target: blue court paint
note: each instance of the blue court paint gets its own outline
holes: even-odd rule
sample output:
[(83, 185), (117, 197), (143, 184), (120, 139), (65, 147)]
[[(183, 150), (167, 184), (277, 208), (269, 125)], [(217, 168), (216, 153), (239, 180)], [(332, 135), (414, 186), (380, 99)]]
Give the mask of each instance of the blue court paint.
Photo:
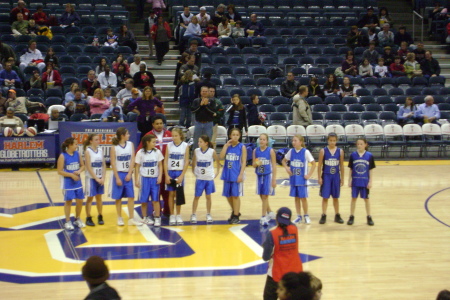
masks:
[(429, 201), (436, 195), (446, 190), (450, 189), (450, 187), (449, 187), (436, 192), (427, 198), (424, 204), (425, 209), (428, 214), (437, 221), (442, 224), (448, 227), (450, 227), (450, 225), (442, 221), (433, 215), (429, 209), (428, 206)]

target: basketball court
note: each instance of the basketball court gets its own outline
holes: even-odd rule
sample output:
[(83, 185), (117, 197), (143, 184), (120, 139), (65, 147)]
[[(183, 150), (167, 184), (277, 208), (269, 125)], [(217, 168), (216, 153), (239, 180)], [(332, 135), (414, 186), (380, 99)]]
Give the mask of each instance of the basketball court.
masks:
[[(197, 215), (200, 223), (193, 225), (189, 224), (195, 179), (189, 168), (186, 179), (186, 205), (181, 209), (185, 226), (167, 226), (168, 221), (164, 218), (162, 228), (125, 226), (117, 227), (115, 210), (112, 200), (103, 196), (105, 225), (85, 228), (69, 232), (62, 230), (64, 217), (59, 179), (55, 170), (0, 171), (0, 233), (2, 244), (0, 251), (0, 299), (83, 299), (88, 293), (88, 289), (80, 274), (85, 259), (92, 255), (99, 255), (105, 258), (111, 273), (110, 285), (116, 288), (123, 299), (261, 299), (267, 266), (261, 259), (262, 249), (261, 244), (268, 230), (259, 225), (261, 203), (255, 192), (255, 176), (253, 168), (247, 166), (244, 195), (241, 199), (241, 224), (229, 225), (226, 221), (230, 214), (230, 208), (225, 198), (221, 196), (222, 182), (216, 178), (216, 192), (213, 196), (212, 216), (215, 222), (211, 225), (205, 223), (206, 206), (204, 197), (200, 199)], [(363, 200), (358, 200), (354, 226), (334, 223), (334, 210), (330, 199), (327, 224), (319, 225), (321, 206), (316, 172), (309, 193), (309, 211), (312, 225), (299, 224), (300, 251), (305, 270), (311, 271), (323, 281), (323, 299), (434, 299), (441, 289), (450, 289), (448, 278), (450, 267), (450, 190), (449, 161), (378, 161), (370, 196), (375, 227), (367, 226)], [(278, 167), (276, 196), (269, 198), (273, 210), (286, 205), (294, 211), (294, 200), (288, 196), (289, 188), (283, 181), (289, 178), (282, 167)], [(343, 186), (341, 192), (340, 206), (342, 218), (347, 221), (350, 208), (350, 188)], [(96, 209), (94, 205), (92, 211), (96, 223)], [(140, 206), (136, 205), (136, 212), (140, 214)], [(124, 220), (127, 211), (124, 203)], [(86, 216), (83, 208), (82, 218)]]

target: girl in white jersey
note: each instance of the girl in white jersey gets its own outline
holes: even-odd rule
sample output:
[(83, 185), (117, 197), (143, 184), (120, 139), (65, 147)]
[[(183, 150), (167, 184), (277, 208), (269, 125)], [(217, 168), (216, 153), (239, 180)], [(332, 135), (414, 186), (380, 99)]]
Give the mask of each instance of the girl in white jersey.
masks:
[[(195, 189), (195, 195), (193, 203), (191, 219), (190, 222), (194, 224), (197, 223), (197, 219), (196, 212), (199, 199), (205, 190), (207, 209), (206, 222), (210, 223), (214, 222), (211, 216), (211, 194), (215, 192), (214, 180), (220, 172), (220, 162), (211, 142), (207, 135), (201, 135), (198, 142), (199, 148), (195, 149), (194, 152), (192, 164), (192, 170), (196, 178)], [(214, 175), (214, 160), (216, 163), (216, 172)]]
[(128, 198), (128, 206), (129, 218), (128, 225), (143, 225), (140, 221), (134, 219), (134, 192), (132, 178), (132, 174), (134, 169), (135, 155), (133, 143), (129, 141), (130, 135), (127, 129), (123, 127), (119, 127), (116, 132), (116, 136), (112, 140), (111, 154), (110, 156), (111, 166), (113, 170), (113, 176), (111, 177), (110, 194), (111, 198), (115, 200), (116, 209), (118, 217), (117, 225), (124, 226), (124, 222), (122, 216), (122, 206), (121, 199), (125, 197)]
[(104, 223), (102, 213), (102, 196), (104, 193), (104, 186), (106, 171), (106, 165), (103, 153), (101, 148), (99, 148), (100, 140), (99, 134), (91, 133), (83, 143), (85, 160), (85, 196), (87, 197), (86, 208), (86, 225), (91, 226), (95, 226), (95, 224), (92, 220), (91, 211), (92, 203), (95, 196), (98, 215), (98, 224), (103, 225)]
[(176, 188), (171, 183), (171, 179), (175, 180), (177, 185), (184, 185), (184, 177), (189, 165), (189, 163), (185, 161), (189, 159), (189, 147), (186, 142), (183, 142), (184, 138), (184, 134), (180, 128), (174, 128), (172, 131), (172, 137), (173, 141), (168, 143), (165, 155), (165, 169), (164, 167), (166, 182), (166, 190), (169, 191), (169, 206), (170, 212), (169, 225), (184, 225), (180, 212), (181, 210), (181, 205), (176, 205), (176, 217), (174, 214), (174, 200), (176, 193)]
[[(162, 161), (164, 157), (159, 149), (156, 148), (157, 141), (156, 136), (152, 134), (147, 134), (142, 139), (142, 146), (144, 147), (137, 152), (135, 162), (135, 181), (136, 187), (140, 189), (138, 201), (141, 203), (141, 207), (143, 218), (143, 223), (150, 225), (161, 226), (160, 207), (159, 197), (160, 189), (160, 184), (162, 180), (163, 170), (163, 165)], [(149, 199), (152, 200), (155, 220), (148, 216), (148, 205)]]

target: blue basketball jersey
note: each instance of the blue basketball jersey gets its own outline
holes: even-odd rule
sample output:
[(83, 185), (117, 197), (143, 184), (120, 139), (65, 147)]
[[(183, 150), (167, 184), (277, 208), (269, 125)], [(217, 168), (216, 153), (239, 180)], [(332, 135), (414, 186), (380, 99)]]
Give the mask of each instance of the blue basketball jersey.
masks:
[(306, 169), (307, 163), (305, 155), (306, 151), (306, 148), (302, 148), (299, 152), (295, 151), (295, 149), (291, 149), (290, 152), (291, 152), (290, 157), (290, 169), (293, 175), (293, 176), (290, 177), (290, 186), (307, 185), (307, 180), (303, 177), (306, 173)]
[(352, 186), (357, 187), (364, 187), (368, 186), (370, 173), (369, 171), (375, 167), (374, 159), (372, 153), (366, 151), (361, 157), (356, 150), (350, 156), (349, 163), (349, 167), (352, 171)]
[(241, 170), (241, 160), (243, 143), (240, 143), (235, 146), (229, 146), (226, 153), (224, 165), (221, 177), (221, 179), (225, 181), (236, 182)]
[(336, 150), (334, 154), (331, 153), (328, 147), (324, 147), (323, 166), (323, 174), (331, 175), (335, 175), (336, 177), (340, 177), (340, 156), (341, 150), (340, 148), (336, 148)]
[(262, 152), (259, 146), (255, 151), (255, 158), (259, 160), (262, 164), (258, 166), (255, 168), (255, 173), (258, 175), (266, 175), (272, 173), (271, 154), (271, 147), (268, 147), (263, 151)]
[[(80, 158), (79, 153), (78, 151), (74, 151), (73, 155), (71, 155), (65, 152), (62, 153), (64, 157), (64, 166), (63, 170), (68, 173), (74, 173), (74, 172), (79, 170), (80, 168)], [(62, 186), (61, 188), (65, 190), (73, 190), (82, 188), (82, 184), (81, 180), (77, 181), (76, 181), (69, 177), (64, 177), (63, 175), (62, 180)]]

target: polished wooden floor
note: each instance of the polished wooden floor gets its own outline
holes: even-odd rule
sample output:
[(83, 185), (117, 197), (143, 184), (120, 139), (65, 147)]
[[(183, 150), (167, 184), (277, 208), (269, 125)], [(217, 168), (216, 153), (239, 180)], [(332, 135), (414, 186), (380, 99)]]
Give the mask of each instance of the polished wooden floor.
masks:
[[(371, 299), (434, 299), (441, 289), (450, 289), (449, 273), (450, 264), (450, 188), (449, 161), (422, 161), (388, 162), (378, 161), (371, 193), (372, 213), (376, 225), (372, 227), (366, 226), (364, 204), (360, 199), (357, 205), (354, 227), (332, 223), (333, 209), (330, 201), (328, 212), (329, 220), (325, 225), (318, 225), (321, 209), (321, 200), (318, 195), (318, 188), (311, 188), (309, 202), (312, 225), (300, 225), (300, 252), (323, 257), (304, 264), (305, 269), (311, 271), (323, 281), (323, 300)], [(265, 275), (227, 276), (126, 280), (113, 280), (109, 283), (116, 288), (124, 299), (261, 299)], [(36, 172), (31, 170), (18, 172), (0, 171), (0, 208), (10, 208), (35, 203), (47, 203), (48, 199)], [(0, 299), (81, 299), (89, 292), (84, 281), (72, 282), (29, 284), (17, 284), (0, 282)], [(246, 173), (245, 196), (242, 200), (243, 219), (257, 219), (260, 215), (260, 201), (254, 193), (254, 172), (249, 167)], [(56, 202), (62, 202), (58, 177), (54, 171), (39, 171), (52, 199)], [(217, 192), (213, 198), (213, 216), (218, 220), (227, 218), (229, 214), (228, 204), (221, 194), (222, 183), (216, 179)], [(288, 195), (288, 188), (279, 186), (270, 201), (272, 208), (287, 206), (294, 210), (294, 202)], [(350, 207), (350, 188), (342, 187), (340, 206), (342, 217), (347, 220)], [(189, 218), (193, 192), (187, 188), (187, 203), (182, 212), (185, 222)], [(197, 214), (204, 216), (205, 205), (202, 197)], [(193, 186), (192, 172), (188, 172), (187, 185)], [(278, 168), (279, 179), (287, 178), (283, 169)], [(2, 241), (2, 247), (8, 247), (8, 241)], [(0, 262), (9, 258), (0, 256)]]

